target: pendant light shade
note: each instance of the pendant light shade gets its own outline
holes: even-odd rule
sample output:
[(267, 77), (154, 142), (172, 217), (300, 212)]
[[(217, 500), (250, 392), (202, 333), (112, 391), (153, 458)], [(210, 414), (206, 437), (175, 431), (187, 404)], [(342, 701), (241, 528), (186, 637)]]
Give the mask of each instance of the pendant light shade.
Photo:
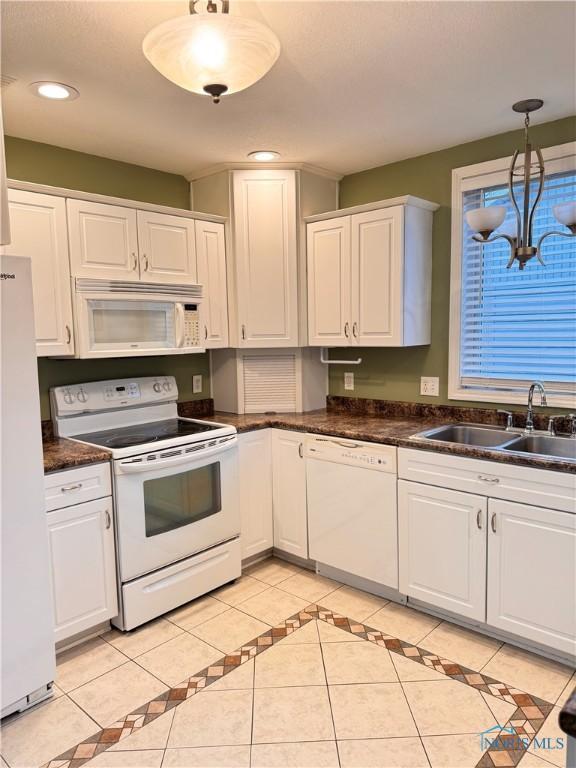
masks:
[(221, 94), (241, 91), (258, 81), (269, 71), (279, 57), (280, 43), (275, 34), (263, 24), (252, 19), (222, 13), (192, 14), (188, 16), (176, 17), (161, 24), (149, 32), (143, 42), (143, 54), (162, 75), (182, 88), (195, 93), (211, 95), (217, 103)]

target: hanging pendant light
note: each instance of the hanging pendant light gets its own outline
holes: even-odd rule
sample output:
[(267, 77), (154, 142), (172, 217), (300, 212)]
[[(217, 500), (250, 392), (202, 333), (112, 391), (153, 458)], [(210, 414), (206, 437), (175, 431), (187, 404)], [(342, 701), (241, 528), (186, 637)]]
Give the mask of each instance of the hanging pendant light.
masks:
[(173, 18), (152, 29), (143, 40), (143, 54), (162, 75), (182, 88), (195, 93), (211, 95), (214, 103), (218, 103), (222, 95), (241, 91), (257, 82), (273, 67), (280, 53), (280, 43), (275, 34), (266, 26), (255, 20), (229, 14), (229, 2), (222, 0), (220, 12), (214, 0), (208, 0), (207, 13), (197, 14), (195, 6), (199, 0), (191, 0), (190, 5), (190, 15)]
[[(569, 202), (554, 206), (553, 213), (558, 222), (568, 228), (571, 232), (559, 231), (548, 231), (541, 236), (535, 246), (533, 242), (533, 227), (534, 215), (544, 189), (545, 171), (543, 158), (540, 148), (531, 144), (529, 136), (530, 113), (539, 109), (544, 105), (542, 99), (528, 99), (514, 104), (512, 110), (525, 115), (524, 153), (523, 166), (517, 170), (519, 150), (514, 153), (509, 171), (509, 193), (516, 220), (516, 232), (514, 236), (504, 233), (493, 234), (495, 230), (503, 223), (507, 209), (503, 206), (492, 206), (479, 208), (468, 212), (466, 218), (468, 224), (476, 233), (472, 238), (483, 244), (493, 242), (498, 239), (505, 239), (510, 243), (511, 255), (506, 268), (510, 268), (517, 260), (521, 271), (526, 263), (535, 256), (543, 266), (544, 264), (541, 254), (541, 245), (548, 236), (576, 237), (576, 202)], [(518, 177), (523, 180), (521, 199), (517, 196), (514, 186)], [(530, 199), (531, 183), (536, 180), (536, 193), (531, 204)], [(531, 162), (533, 151), (535, 155), (535, 163)]]

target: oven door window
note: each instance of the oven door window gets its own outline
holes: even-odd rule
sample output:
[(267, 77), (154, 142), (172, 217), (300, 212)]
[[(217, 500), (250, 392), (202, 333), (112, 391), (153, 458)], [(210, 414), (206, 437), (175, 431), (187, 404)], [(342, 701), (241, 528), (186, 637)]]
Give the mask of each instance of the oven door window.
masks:
[(183, 526), (193, 524), (203, 519), (218, 513), (221, 509), (220, 463), (217, 462), (206, 466), (166, 477), (144, 481), (143, 486), (144, 497), (146, 538), (165, 533)]

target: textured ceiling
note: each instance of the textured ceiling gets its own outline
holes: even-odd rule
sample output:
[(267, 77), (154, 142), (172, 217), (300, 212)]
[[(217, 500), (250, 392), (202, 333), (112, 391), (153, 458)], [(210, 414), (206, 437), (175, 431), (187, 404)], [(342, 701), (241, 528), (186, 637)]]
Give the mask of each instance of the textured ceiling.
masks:
[[(101, 0), (2, 1), (2, 74), (18, 79), (3, 90), (5, 129), (9, 134), (178, 173), (191, 174), (217, 163), (243, 161), (249, 151), (267, 147), (281, 152), (283, 161), (309, 162), (344, 174), (519, 127), (521, 120), (509, 107), (520, 98), (541, 97), (547, 103), (535, 119), (536, 123), (576, 113), (575, 52), (575, 4), (571, 2), (377, 2), (366, 1), (232, 2), (232, 11), (264, 20), (277, 34), (283, 46), (279, 61), (267, 76), (252, 88), (224, 99), (218, 107), (205, 98), (183, 91), (160, 76), (142, 55), (141, 42), (148, 30), (167, 18), (187, 13), (187, 2), (109, 2)], [(53, 103), (35, 97), (26, 89), (29, 82), (52, 78), (78, 87), (82, 98), (70, 103)]]

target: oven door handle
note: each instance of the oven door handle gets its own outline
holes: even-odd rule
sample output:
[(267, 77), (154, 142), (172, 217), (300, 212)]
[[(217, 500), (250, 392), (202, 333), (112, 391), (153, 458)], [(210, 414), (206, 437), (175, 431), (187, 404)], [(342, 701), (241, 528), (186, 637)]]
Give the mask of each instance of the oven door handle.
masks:
[[(224, 453), (237, 445), (237, 437), (232, 437), (225, 443), (221, 443), (214, 447), (169, 458), (150, 461), (135, 462), (132, 460), (122, 460), (115, 462), (116, 466), (116, 470), (123, 474), (134, 473), (141, 473), (186, 464), (190, 464), (191, 470), (197, 459), (202, 459)], [(171, 449), (164, 449), (167, 451)]]

